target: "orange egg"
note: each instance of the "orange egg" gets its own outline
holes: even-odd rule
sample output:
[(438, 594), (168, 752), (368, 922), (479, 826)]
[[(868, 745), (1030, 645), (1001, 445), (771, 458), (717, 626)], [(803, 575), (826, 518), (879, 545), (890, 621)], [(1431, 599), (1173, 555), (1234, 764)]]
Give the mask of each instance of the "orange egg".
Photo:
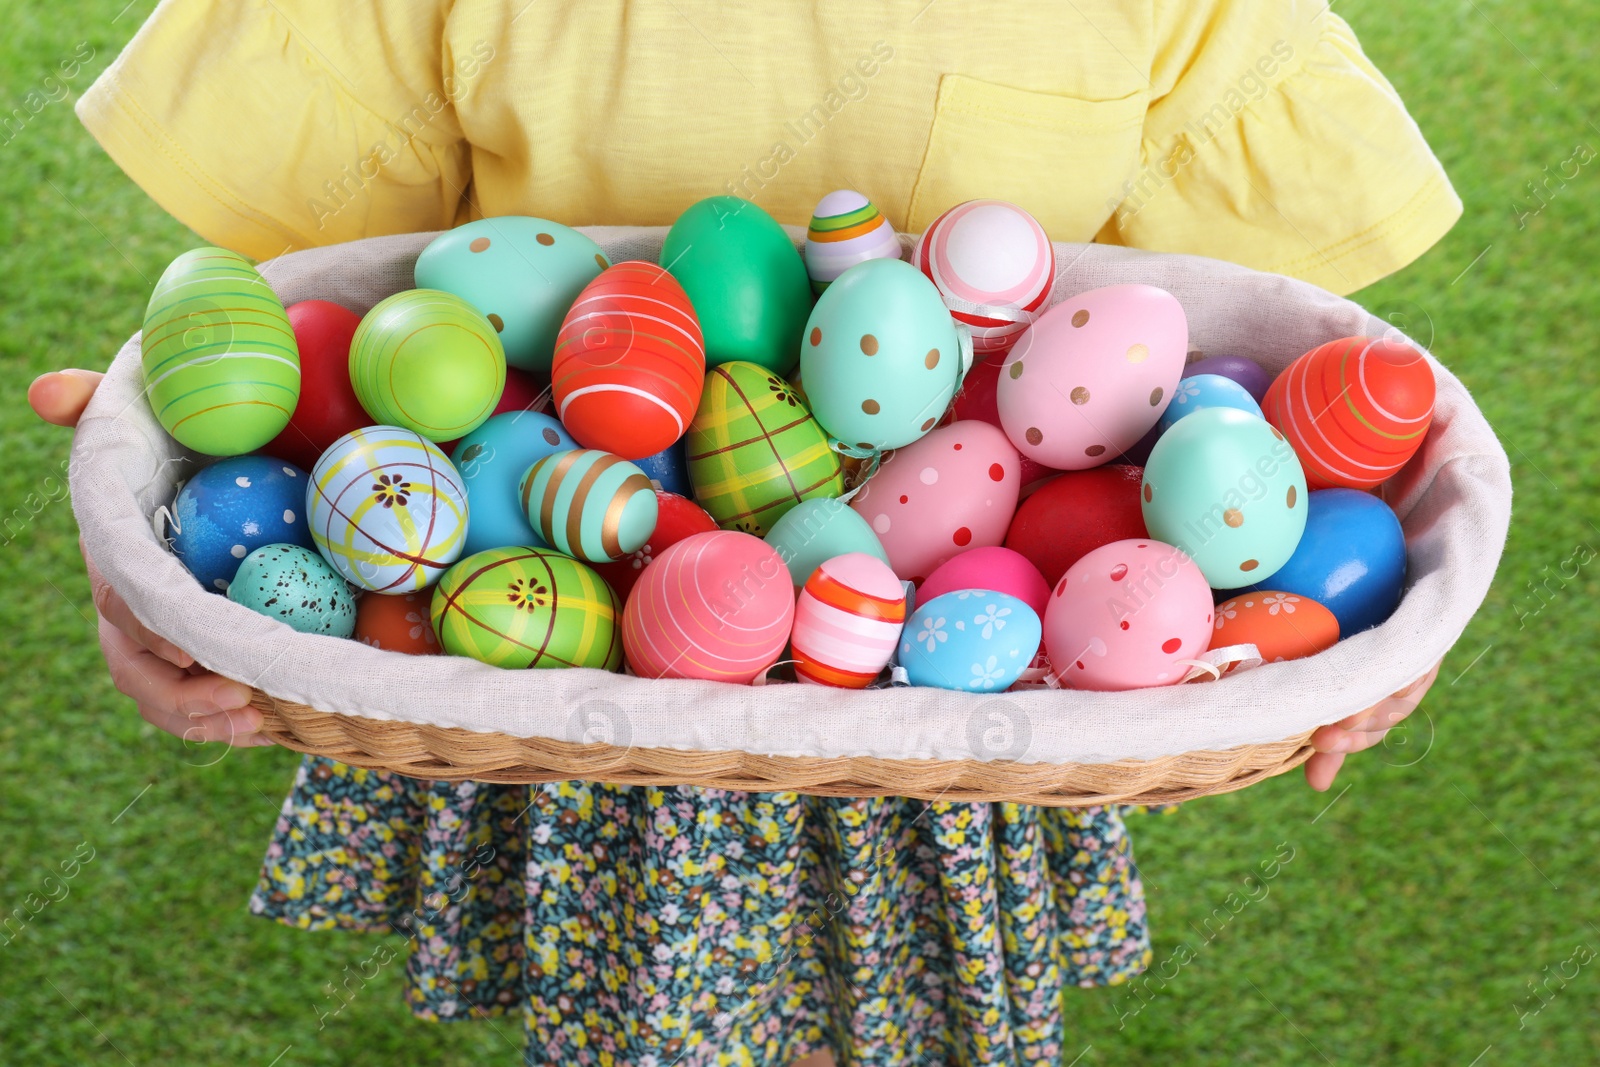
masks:
[(353, 637), (374, 647), (410, 654), (439, 654), (441, 650), (431, 625), (429, 609), (429, 591), (418, 593), (389, 595), (372, 592), (363, 593), (357, 604), (357, 615)]
[(1263, 590), (1240, 594), (1217, 605), (1211, 649), (1244, 644), (1256, 645), (1265, 663), (1292, 660), (1312, 655), (1331, 647), (1340, 638), (1338, 622), (1332, 612), (1318, 602), (1299, 595)]

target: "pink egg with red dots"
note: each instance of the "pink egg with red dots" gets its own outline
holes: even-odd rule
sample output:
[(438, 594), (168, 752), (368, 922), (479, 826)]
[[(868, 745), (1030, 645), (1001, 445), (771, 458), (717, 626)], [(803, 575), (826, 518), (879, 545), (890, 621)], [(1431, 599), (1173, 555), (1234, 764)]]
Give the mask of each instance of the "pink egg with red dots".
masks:
[(1045, 466), (1062, 471), (1087, 469), (1109, 462), (1138, 443), (1164, 412), (1182, 375), (1188, 346), (1187, 320), (1181, 304), (1170, 293), (1146, 284), (1124, 284), (1092, 290), (1056, 303), (1023, 334), (1002, 362), (995, 391), (1000, 425), (1019, 452)]
[(1017, 504), (1020, 484), (1019, 457), (1002, 431), (982, 421), (963, 420), (934, 430), (912, 444), (894, 451), (850, 503), (875, 531), (897, 576), (921, 583), (948, 559), (972, 549), (1001, 544)]
[(1005, 547), (985, 546), (972, 549), (954, 557), (936, 568), (921, 585), (918, 594), (918, 603), (924, 603), (947, 592), (976, 589), (1006, 593), (1026, 603), (1043, 619), (1051, 589), (1039, 570), (1020, 553)]
[(1065, 687), (1083, 690), (1116, 691), (1175, 684), (1183, 678), (1190, 661), (1205, 651), (1212, 635), (1214, 611), (1212, 593), (1199, 566), (1178, 548), (1148, 538), (1115, 541), (1088, 553), (1066, 571), (1050, 596), (1044, 620), (1044, 641), (1053, 671)]

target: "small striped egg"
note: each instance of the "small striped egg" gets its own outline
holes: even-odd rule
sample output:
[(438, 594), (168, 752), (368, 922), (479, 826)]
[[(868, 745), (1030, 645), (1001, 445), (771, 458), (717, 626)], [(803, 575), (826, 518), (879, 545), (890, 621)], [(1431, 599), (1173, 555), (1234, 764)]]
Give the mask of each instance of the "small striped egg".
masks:
[(351, 432), (334, 443), (315, 464), (307, 491), (306, 511), (316, 549), (346, 580), (365, 590), (387, 593), (405, 593), (430, 586), (462, 554), (468, 517), (467, 496), (456, 468), (435, 444), (410, 429), (391, 426), (373, 426)]
[(666, 449), (684, 433), (700, 401), (706, 360), (700, 322), (681, 284), (663, 268), (647, 262), (629, 261), (609, 267), (581, 291), (565, 318), (556, 340), (552, 374), (552, 394), (561, 423), (583, 446), (604, 450), (629, 460), (645, 458)]
[(148, 399), (161, 426), (182, 445), (208, 455), (229, 456), (250, 452), (268, 443), (287, 425), (300, 394), (300, 362), (297, 344), (281, 301), (255, 268), (236, 252), (204, 246), (184, 253), (172, 261), (153, 288), (142, 327), (142, 367)]
[(819, 202), (810, 221), (805, 248), (805, 260), (813, 291), (819, 294), (847, 268), (869, 259), (884, 258), (901, 259), (900, 242), (892, 227), (870, 200), (855, 190), (843, 189), (827, 194)]
[(551, 548), (589, 562), (612, 562), (640, 549), (648, 540), (658, 520), (658, 501), (648, 477), (634, 464), (603, 451), (583, 449), (555, 453), (534, 463), (523, 476), (518, 492), (530, 524)]
[(791, 642), (797, 680), (841, 688), (863, 688), (871, 683), (891, 660), (906, 616), (904, 589), (889, 565), (866, 553), (848, 553), (823, 562), (807, 580), (797, 600)]
[(911, 262), (934, 282), (954, 318), (970, 327), (976, 357), (1007, 352), (1027, 326), (1043, 311), (1054, 281), (1055, 265), (1053, 246), (1043, 228), (1026, 210), (1000, 200), (974, 200), (957, 205), (938, 217), (914, 245)]

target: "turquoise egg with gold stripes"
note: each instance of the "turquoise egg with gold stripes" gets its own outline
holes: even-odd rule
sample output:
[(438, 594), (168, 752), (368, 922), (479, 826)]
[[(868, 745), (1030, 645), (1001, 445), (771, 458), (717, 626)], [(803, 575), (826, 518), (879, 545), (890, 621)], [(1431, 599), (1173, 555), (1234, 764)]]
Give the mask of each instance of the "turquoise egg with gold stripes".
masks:
[(659, 508), (653, 485), (638, 465), (601, 450), (577, 449), (552, 454), (534, 463), (524, 475), (518, 491), (530, 524), (549, 546), (578, 559), (593, 562), (613, 562), (643, 548), (656, 526)]
[(298, 348), (281, 301), (255, 268), (241, 255), (221, 248), (201, 247), (181, 254), (167, 267), (153, 288), (142, 327), (142, 366), (147, 397), (161, 426), (183, 446), (215, 457), (248, 453), (268, 443), (286, 426), (299, 400), (300, 366)]
[(392, 426), (373, 426), (353, 431), (336, 441), (317, 461), (308, 485), (306, 511), (315, 547), (336, 571), (361, 589), (391, 594), (412, 592), (432, 585), (462, 555), (468, 521), (467, 497), (459, 472), (435, 444), (410, 429)]

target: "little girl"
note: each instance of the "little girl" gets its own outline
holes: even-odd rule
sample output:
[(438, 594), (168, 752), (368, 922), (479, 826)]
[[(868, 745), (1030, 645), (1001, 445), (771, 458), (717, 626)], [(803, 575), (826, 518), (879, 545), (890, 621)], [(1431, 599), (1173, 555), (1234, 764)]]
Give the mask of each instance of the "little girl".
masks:
[[(77, 107), (84, 124), (139, 186), (207, 241), (262, 259), (306, 247), (520, 213), (572, 224), (667, 224), (697, 199), (725, 191), (752, 199), (784, 223), (804, 224), (819, 196), (841, 186), (865, 192), (901, 231), (916, 232), (958, 201), (992, 196), (1025, 206), (1057, 241), (1092, 241), (1221, 257), (1349, 293), (1407, 264), (1448, 231), (1462, 207), (1401, 101), (1336, 14), (1287, 0), (814, 1), (708, 5), (688, 0), (386, 0), (337, 6), (303, 0), (165, 0)], [(421, 1018), (523, 1015), (529, 1064), (783, 1064), (1025, 1063), (1056, 1062), (1065, 1047), (1059, 1000), (1068, 987), (1125, 982), (1150, 960), (1143, 894), (1120, 811), (611, 786), (581, 781), (525, 787), (415, 781), (307, 757), (283, 806), (251, 910), (299, 928), (410, 931), (407, 999)], [(189, 655), (149, 633), (88, 564), (110, 672), (148, 720), (173, 734), (263, 744), (245, 686), (194, 669)], [(1307, 780), (1326, 789), (1346, 753), (1368, 747), (1420, 700), (1432, 676), (1369, 712), (1318, 731)], [(44, 418), (74, 423), (98, 377), (73, 370), (40, 378), (29, 395)]]

